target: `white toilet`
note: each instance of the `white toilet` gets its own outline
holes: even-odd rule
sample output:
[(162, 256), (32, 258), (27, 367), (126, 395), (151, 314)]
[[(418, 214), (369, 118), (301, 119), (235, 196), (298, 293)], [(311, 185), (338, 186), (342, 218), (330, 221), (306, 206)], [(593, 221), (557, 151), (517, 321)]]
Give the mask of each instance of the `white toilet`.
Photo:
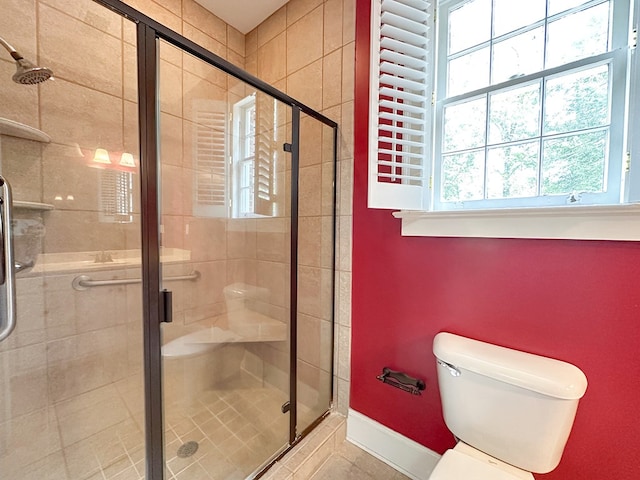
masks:
[(445, 452), (430, 476), (428, 480), (534, 480), (533, 473), (548, 473), (558, 465), (572, 427), (579, 399), (583, 396), (588, 383), (583, 372), (569, 363), (481, 342), (441, 331), (434, 339), (433, 349), (438, 365), (438, 380), (445, 424), (458, 440), (456, 447)]

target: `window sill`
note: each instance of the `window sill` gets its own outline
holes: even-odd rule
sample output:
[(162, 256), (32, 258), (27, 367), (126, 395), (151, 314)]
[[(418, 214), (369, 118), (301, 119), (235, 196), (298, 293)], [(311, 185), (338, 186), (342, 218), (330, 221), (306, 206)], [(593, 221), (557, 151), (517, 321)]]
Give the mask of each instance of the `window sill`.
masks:
[(505, 238), (560, 239), (589, 240), (613, 240), (636, 241), (640, 240), (640, 204), (624, 204), (601, 206), (577, 206), (488, 210), (446, 211), (429, 212), (419, 211), (399, 211), (392, 214), (402, 220), (402, 236)]

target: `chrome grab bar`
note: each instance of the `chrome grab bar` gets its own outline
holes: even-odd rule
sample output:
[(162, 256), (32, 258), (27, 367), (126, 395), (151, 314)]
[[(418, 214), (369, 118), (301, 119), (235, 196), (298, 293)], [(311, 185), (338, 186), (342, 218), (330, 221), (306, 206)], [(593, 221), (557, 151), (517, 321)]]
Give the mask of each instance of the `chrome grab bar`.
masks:
[(12, 199), (11, 188), (8, 182), (0, 175), (0, 186), (1, 190), (0, 205), (0, 246), (1, 250), (0, 259), (2, 263), (0, 267), (0, 287), (3, 287), (1, 294), (3, 298), (4, 307), (0, 313), (0, 341), (6, 339), (12, 332), (16, 325), (16, 314), (15, 281), (13, 241), (11, 229), (12, 221)]
[[(129, 279), (95, 280), (92, 280), (88, 275), (79, 275), (72, 280), (72, 287), (78, 291), (83, 291), (93, 287), (120, 285), (138, 284), (142, 282), (141, 278)], [(179, 276), (173, 276), (162, 278), (162, 281), (174, 281), (185, 280), (196, 281), (200, 276), (200, 272), (194, 269), (190, 274)]]

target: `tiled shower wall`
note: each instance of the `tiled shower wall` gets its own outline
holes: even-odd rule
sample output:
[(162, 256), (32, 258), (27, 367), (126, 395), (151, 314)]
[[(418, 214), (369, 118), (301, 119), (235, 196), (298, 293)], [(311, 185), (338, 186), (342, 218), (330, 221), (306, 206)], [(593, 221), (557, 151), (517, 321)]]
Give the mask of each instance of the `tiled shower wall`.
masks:
[[(2, 3), (0, 32), (29, 59), (40, 60), (56, 72), (56, 80), (35, 88), (15, 84), (10, 79), (16, 66), (3, 55), (0, 64), (0, 116), (47, 131), (52, 140), (46, 144), (8, 137), (2, 137), (2, 171), (12, 183), (15, 200), (53, 204), (56, 209), (44, 212), (14, 208), (14, 218), (43, 218), (48, 229), (38, 249), (42, 253), (139, 248), (139, 223), (120, 224), (96, 222), (99, 201), (98, 194), (101, 171), (89, 168), (81, 152), (101, 147), (116, 152), (137, 152), (136, 105), (125, 98), (132, 85), (122, 54), (127, 48), (125, 38), (133, 28), (98, 5), (87, 2), (9, 0)], [(38, 270), (19, 274), (16, 284), (18, 316), (16, 331), (0, 346), (2, 405), (0, 416), (0, 471), (12, 478), (85, 478), (120, 456), (124, 448), (93, 436), (114, 427), (129, 439), (135, 459), (126, 457), (131, 469), (143, 458), (141, 427), (142, 399), (128, 380), (141, 366), (139, 290), (122, 287), (106, 288), (98, 297), (71, 289), (72, 274), (57, 273), (45, 274)], [(96, 272), (95, 277), (139, 276), (139, 269)], [(99, 459), (90, 453), (99, 442), (104, 449)], [(16, 252), (22, 239), (16, 237)], [(91, 256), (80, 260), (91, 262)]]
[[(353, 117), (355, 14), (355, 2), (351, 0), (292, 0), (245, 36), (246, 70), (280, 89), (339, 123), (337, 193), (338, 200), (336, 284), (336, 331), (334, 359), (334, 388), (338, 411), (346, 415), (349, 403), (351, 287), (351, 245), (353, 146)], [(322, 268), (313, 263), (301, 260), (300, 299), (322, 296), (323, 290)], [(311, 195), (321, 186), (322, 172), (317, 163), (307, 163), (301, 157), (301, 195)], [(314, 338), (321, 335), (325, 325), (321, 317), (309, 312), (300, 317), (301, 337)], [(301, 225), (307, 225), (315, 235), (301, 237), (300, 252), (315, 248), (313, 241), (322, 237), (322, 221), (314, 221), (314, 215), (306, 215), (302, 212)], [(317, 144), (323, 142), (313, 135), (321, 134), (310, 127), (302, 132), (309, 135), (308, 143)]]
[[(0, 90), (2, 116), (42, 129), (54, 138), (47, 146), (3, 139), (3, 169), (16, 172), (15, 199), (53, 203), (57, 209), (44, 214), (47, 227), (43, 252), (139, 249), (139, 224), (93, 224), (99, 170), (88, 169), (79, 159), (77, 149), (101, 147), (114, 151), (137, 151), (134, 26), (114, 15), (104, 15), (104, 8), (89, 1), (50, 0), (30, 1), (11, 0), (3, 3), (0, 31), (29, 58), (42, 58), (56, 73), (55, 91), (44, 86), (30, 89), (7, 81)], [(353, 80), (355, 7), (353, 0), (293, 0), (245, 37), (191, 0), (129, 1), (132, 6), (339, 122), (338, 231), (335, 374), (338, 411), (346, 413), (348, 402), (350, 323), (351, 192), (353, 155)], [(96, 388), (103, 382), (105, 399), (118, 394), (109, 385), (140, 369), (140, 295), (137, 287), (105, 289), (102, 303), (83, 306), (87, 296), (61, 302), (55, 282), (67, 290), (70, 278), (33, 276), (19, 280), (19, 307), (33, 322), (21, 324), (11, 340), (2, 344), (2, 365), (19, 366), (10, 381), (16, 414), (43, 412), (42, 419), (46, 423), (48, 403)], [(184, 199), (190, 196), (188, 185), (165, 185), (166, 234), (184, 228)], [(300, 296), (313, 302), (319, 291), (327, 293), (326, 263), (317, 264), (312, 258), (301, 267)], [(202, 74), (189, 61), (167, 53), (162, 60), (162, 73), (187, 93), (189, 82)], [(164, 176), (169, 179), (180, 168), (183, 128), (167, 128), (181, 138), (163, 138), (163, 153), (176, 161), (167, 160)], [(326, 329), (326, 316), (310, 309), (301, 319), (301, 337), (308, 338)], [(320, 165), (309, 163), (301, 170), (302, 194), (313, 196)], [(237, 246), (223, 224), (211, 223), (203, 227), (203, 235)], [(250, 250), (273, 252), (267, 244), (275, 239), (268, 230), (261, 244), (259, 232), (238, 256), (253, 255)], [(170, 101), (162, 106), (162, 121), (169, 126), (185, 119)], [(326, 229), (326, 222), (310, 213), (302, 220), (311, 232)], [(201, 268), (229, 268), (234, 262), (220, 262), (215, 258), (203, 258)], [(0, 75), (6, 79), (14, 73), (13, 61), (0, 60)], [(41, 392), (47, 378), (60, 380), (61, 391)], [(42, 434), (43, 452), (53, 452), (61, 445)], [(204, 308), (209, 313), (221, 311), (223, 300), (220, 295)], [(139, 272), (111, 271), (102, 277), (126, 275), (137, 276)], [(186, 323), (204, 312), (183, 310)], [(311, 234), (300, 251), (314, 250)], [(38, 293), (45, 283), (50, 287), (50, 297)], [(92, 381), (71, 384), (75, 375)], [(127, 368), (108, 359), (126, 359)], [(234, 273), (228, 270), (221, 277), (234, 280)], [(83, 406), (69, 404), (68, 414)], [(126, 303), (116, 304), (108, 299), (120, 298)], [(176, 238), (175, 246), (189, 249)], [(311, 365), (315, 352), (310, 352), (307, 359)], [(111, 368), (95, 375), (107, 363)], [(121, 54), (100, 55), (103, 50)], [(117, 340), (127, 336), (127, 346)], [(46, 36), (47, 42), (38, 42), (39, 36)], [(62, 447), (74, 439), (62, 439)]]
[[(117, 469), (143, 471), (141, 294), (139, 285), (104, 287), (78, 293), (70, 287), (75, 274), (33, 272), (18, 274), (17, 288), (19, 320), (16, 330), (0, 347), (0, 388), (4, 392), (0, 418), (0, 471), (15, 478), (84, 478)], [(19, 86), (9, 80), (16, 68), (6, 55), (0, 57), (0, 116), (41, 129), (53, 138), (47, 145), (8, 137), (1, 138), (2, 170), (12, 182), (15, 200), (54, 204), (54, 209), (45, 213), (15, 208), (15, 218), (43, 218), (46, 230), (40, 253), (111, 251), (140, 248), (139, 197), (135, 187), (133, 223), (98, 223), (100, 170), (87, 167), (88, 155), (98, 147), (114, 152), (138, 152), (137, 131), (135, 25), (92, 1), (44, 0), (38, 1), (4, 0), (0, 17), (0, 33), (26, 56), (54, 69), (56, 80), (36, 87)], [(164, 3), (178, 15), (150, 1), (133, 5), (240, 66), (244, 65), (244, 36), (191, 1)], [(203, 302), (191, 302), (183, 312), (183, 320), (224, 308), (221, 291), (227, 279), (227, 262), (214, 256), (227, 250), (224, 223), (213, 221), (206, 225), (193, 221), (191, 241), (211, 244), (211, 238), (219, 239), (212, 257), (192, 259), (203, 275), (195, 293)], [(161, 62), (169, 82), (179, 76), (178, 85), (195, 86), (204, 81), (199, 66), (167, 52)], [(176, 222), (184, 222), (186, 212), (179, 210), (190, 196), (190, 189), (174, 189), (167, 185), (164, 207)], [(94, 280), (140, 276), (139, 268), (91, 271)], [(175, 174), (170, 168), (183, 168), (175, 144), (165, 138), (162, 145), (168, 158), (166, 176)], [(174, 126), (181, 118), (174, 103), (163, 104), (163, 125)], [(196, 245), (174, 243), (174, 247), (197, 250)], [(222, 278), (220, 285), (210, 285), (211, 278)], [(182, 127), (166, 129), (172, 132), (182, 134)], [(218, 292), (209, 304), (210, 292)]]
[[(131, 0), (131, 5), (225, 58), (337, 122), (339, 126), (337, 188), (338, 211), (337, 228), (337, 256), (335, 285), (336, 303), (335, 312), (334, 391), (338, 411), (346, 415), (349, 402), (351, 315), (351, 245), (353, 146), (353, 104), (355, 47), (355, 0), (291, 0), (246, 36), (227, 26), (226, 58), (221, 20), (189, 0), (165, 0), (158, 2)], [(304, 346), (304, 339), (326, 337), (327, 317), (313, 307), (313, 299), (325, 297), (330, 280), (322, 273), (327, 264), (310, 256), (305, 259), (305, 252), (317, 252), (318, 242), (326, 233), (326, 218), (302, 211), (301, 226), (310, 235), (301, 235), (301, 254), (300, 285), (301, 311), (299, 329), (301, 360), (311, 365), (323, 365), (325, 361), (313, 345)], [(245, 229), (254, 232), (255, 238), (244, 234), (242, 246), (250, 250), (240, 253), (247, 258), (273, 259), (274, 246), (279, 253), (287, 234), (275, 221), (274, 228), (266, 225), (261, 232), (248, 220)], [(300, 187), (304, 202), (312, 205), (320, 192), (322, 177), (322, 160), (302, 158)], [(323, 144), (322, 129), (302, 123), (302, 141), (314, 146)], [(278, 363), (282, 353), (272, 352), (273, 362)], [(184, 12), (183, 23), (174, 13)], [(229, 242), (235, 233), (229, 231)], [(251, 252), (255, 244), (256, 254)]]

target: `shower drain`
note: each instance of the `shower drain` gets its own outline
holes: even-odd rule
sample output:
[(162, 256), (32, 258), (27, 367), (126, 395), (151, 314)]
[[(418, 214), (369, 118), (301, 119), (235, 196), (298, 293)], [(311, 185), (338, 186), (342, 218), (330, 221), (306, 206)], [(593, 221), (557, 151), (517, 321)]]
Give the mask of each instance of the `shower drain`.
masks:
[(199, 447), (198, 442), (194, 441), (190, 441), (185, 443), (178, 448), (177, 455), (178, 457), (183, 458), (189, 457), (196, 453)]

